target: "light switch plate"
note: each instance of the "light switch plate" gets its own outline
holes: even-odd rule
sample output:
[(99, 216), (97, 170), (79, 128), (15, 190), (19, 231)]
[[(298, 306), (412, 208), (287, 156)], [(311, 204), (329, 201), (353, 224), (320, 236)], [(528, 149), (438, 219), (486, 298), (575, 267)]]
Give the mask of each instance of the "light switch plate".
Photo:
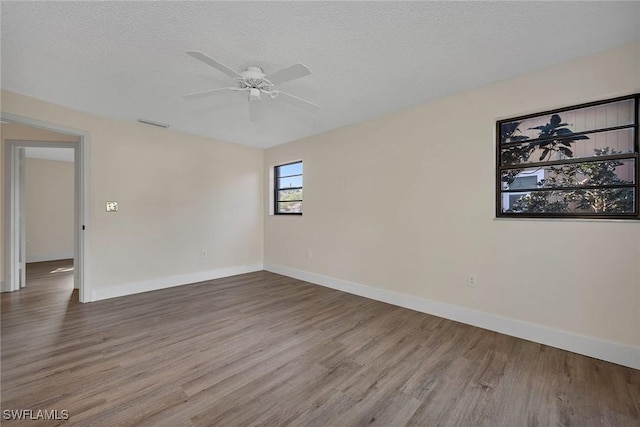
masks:
[(118, 202), (116, 201), (106, 201), (105, 204), (106, 212), (117, 212), (118, 210)]

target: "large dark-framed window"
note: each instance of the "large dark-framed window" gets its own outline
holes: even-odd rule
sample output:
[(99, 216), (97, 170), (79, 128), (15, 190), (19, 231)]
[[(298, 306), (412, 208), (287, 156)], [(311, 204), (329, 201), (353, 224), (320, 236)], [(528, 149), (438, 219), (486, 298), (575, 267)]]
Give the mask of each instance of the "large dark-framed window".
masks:
[(279, 215), (302, 215), (303, 169), (303, 161), (297, 161), (290, 163), (279, 165), (274, 168), (274, 214)]
[(496, 126), (496, 216), (518, 218), (555, 218), (640, 219), (640, 191), (639, 138), (638, 131), (640, 94), (632, 95), (497, 121)]

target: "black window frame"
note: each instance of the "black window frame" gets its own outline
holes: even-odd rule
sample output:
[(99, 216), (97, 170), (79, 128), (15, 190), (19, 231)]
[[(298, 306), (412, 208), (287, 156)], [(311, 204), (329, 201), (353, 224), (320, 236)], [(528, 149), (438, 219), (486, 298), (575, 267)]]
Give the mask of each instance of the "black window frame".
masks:
[[(640, 93), (635, 93), (630, 95), (575, 105), (562, 108), (509, 118), (496, 121), (496, 163), (495, 204), (497, 218), (529, 218), (568, 219), (575, 218), (600, 220), (640, 220), (640, 147), (639, 143), (640, 99)], [(626, 214), (588, 213), (530, 212), (507, 212), (503, 211), (502, 199), (504, 194), (515, 192), (537, 191), (535, 190), (503, 190), (502, 174), (504, 171), (538, 167), (567, 165), (573, 163), (587, 163), (610, 160), (631, 160), (635, 161), (634, 182), (623, 187), (633, 188), (635, 192), (634, 212)], [(633, 123), (629, 125), (610, 127), (603, 127), (582, 132), (574, 132), (573, 135), (586, 135), (622, 129), (633, 129), (633, 144), (634, 152), (620, 154), (579, 158), (569, 158), (564, 160), (544, 161), (503, 165), (502, 148), (511, 145), (522, 145), (523, 141), (503, 143), (502, 138), (502, 125), (507, 123), (520, 121), (596, 106), (619, 102), (627, 100), (634, 100)], [(595, 186), (589, 188), (619, 188), (623, 185), (617, 187)], [(566, 189), (573, 190), (581, 187), (574, 186)], [(538, 141), (544, 140), (539, 138)]]
[[(279, 192), (282, 190), (295, 190), (299, 189), (302, 190), (304, 186), (297, 187), (293, 187), (279, 188), (279, 180), (282, 178), (295, 177), (299, 176), (304, 177), (304, 168), (301, 174), (290, 175), (280, 176), (280, 168), (296, 164), (303, 164), (303, 160), (296, 161), (282, 164), (280, 164), (274, 167), (274, 191), (273, 195), (274, 199), (274, 215), (302, 215), (302, 206), (303, 200), (289, 200), (294, 202), (300, 201), (301, 205), (301, 212), (283, 212), (279, 211), (279, 203), (281, 202), (279, 199)], [(285, 202), (290, 202), (288, 200)]]

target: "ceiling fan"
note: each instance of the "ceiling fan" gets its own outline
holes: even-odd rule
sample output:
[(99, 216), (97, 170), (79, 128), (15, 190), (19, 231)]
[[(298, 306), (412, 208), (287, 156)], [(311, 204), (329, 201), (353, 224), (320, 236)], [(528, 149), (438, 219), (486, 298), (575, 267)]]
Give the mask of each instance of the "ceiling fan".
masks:
[(262, 114), (262, 106), (261, 95), (264, 94), (275, 100), (282, 100), (300, 108), (315, 112), (320, 109), (318, 105), (283, 91), (274, 89), (276, 85), (282, 83), (303, 77), (311, 74), (309, 68), (302, 64), (296, 64), (270, 74), (266, 75), (260, 67), (250, 66), (244, 72), (239, 73), (199, 51), (187, 51), (188, 55), (205, 63), (233, 78), (237, 81), (237, 86), (207, 90), (183, 95), (184, 99), (193, 99), (230, 91), (243, 92), (248, 92), (250, 120), (255, 121), (259, 120)]

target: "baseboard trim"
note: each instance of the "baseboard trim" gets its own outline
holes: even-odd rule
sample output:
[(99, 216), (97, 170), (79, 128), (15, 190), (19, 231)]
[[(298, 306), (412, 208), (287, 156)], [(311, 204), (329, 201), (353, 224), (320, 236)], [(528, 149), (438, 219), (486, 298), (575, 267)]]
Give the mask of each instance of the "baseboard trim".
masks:
[(71, 259), (75, 258), (73, 252), (65, 253), (40, 254), (36, 255), (28, 255), (26, 258), (27, 263), (35, 262), (54, 261), (56, 260)]
[(173, 276), (115, 286), (101, 289), (91, 291), (91, 302), (157, 290), (178, 286), (193, 284), (195, 283), (263, 270), (263, 264), (253, 264), (228, 267), (212, 270)]
[(264, 269), (271, 272), (375, 300), (399, 306), (493, 331), (610, 362), (640, 370), (640, 348), (627, 346), (540, 325), (427, 299), (322, 275), (279, 265), (265, 264)]

